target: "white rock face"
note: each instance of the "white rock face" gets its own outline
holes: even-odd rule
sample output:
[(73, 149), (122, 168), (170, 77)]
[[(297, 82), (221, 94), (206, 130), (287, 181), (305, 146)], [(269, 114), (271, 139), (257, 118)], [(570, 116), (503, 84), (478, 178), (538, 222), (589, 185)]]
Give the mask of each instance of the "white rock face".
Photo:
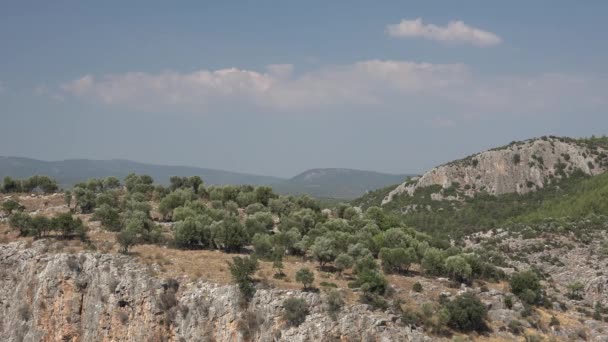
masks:
[[(320, 294), (272, 289), (258, 289), (247, 309), (241, 306), (237, 287), (230, 285), (220, 285), (202, 281), (192, 282), (185, 278), (176, 283), (158, 278), (144, 266), (134, 263), (130, 257), (84, 252), (75, 255), (46, 253), (43, 240), (34, 243), (31, 248), (25, 248), (22, 243), (0, 244), (0, 340), (9, 342), (68, 341), (229, 341), (239, 342), (260, 341), (406, 341), (427, 342), (433, 340), (420, 329), (413, 329), (400, 322), (400, 317), (386, 312), (374, 311), (364, 304), (345, 305), (334, 321), (329, 317)], [(287, 325), (282, 318), (284, 299), (298, 296), (306, 301), (310, 311), (304, 322), (298, 327)]]
[(400, 185), (392, 191), (383, 199), (382, 205), (392, 201), (394, 196), (406, 193), (411, 196), (419, 188), (438, 185), (445, 189), (449, 187), (454, 183), (458, 183), (458, 188), (468, 196), (472, 196), (481, 191), (494, 195), (509, 193), (525, 193), (539, 189), (562, 177), (562, 169), (564, 174), (569, 175), (578, 169), (589, 175), (596, 175), (606, 171), (608, 163), (607, 151), (600, 148), (592, 149), (582, 144), (559, 138), (546, 138), (530, 140), (513, 144), (503, 148), (483, 152), (454, 162), (439, 166), (427, 172), (415, 181), (406, 182)]

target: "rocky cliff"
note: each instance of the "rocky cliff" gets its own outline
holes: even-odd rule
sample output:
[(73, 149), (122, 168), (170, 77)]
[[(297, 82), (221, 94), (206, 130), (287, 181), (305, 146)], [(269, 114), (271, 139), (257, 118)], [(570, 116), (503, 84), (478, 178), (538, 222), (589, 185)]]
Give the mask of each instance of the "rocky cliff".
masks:
[[(383, 199), (382, 204), (390, 203), (396, 195), (405, 194), (412, 196), (417, 189), (432, 186), (441, 186), (440, 190), (431, 196), (435, 199), (457, 199), (459, 195), (472, 196), (481, 191), (494, 195), (509, 193), (525, 193), (542, 188), (546, 185), (566, 177), (579, 170), (589, 175), (596, 175), (608, 171), (608, 157), (606, 149), (567, 138), (548, 137), (518, 142), (514, 142), (507, 146), (479, 153), (460, 160), (436, 167), (417, 178), (401, 184), (393, 190)], [(454, 190), (447, 194), (446, 189)]]
[[(0, 246), (0, 341), (314, 341), (418, 341), (431, 340), (421, 333), (399, 323), (399, 318), (382, 312), (371, 311), (364, 305), (347, 305), (334, 321), (325, 311), (321, 294), (293, 291), (259, 289), (247, 308), (242, 307), (235, 287), (218, 285), (200, 281), (193, 282), (186, 279), (166, 280), (155, 278), (154, 270), (135, 263), (129, 257), (87, 252), (75, 254), (48, 254), (43, 240), (26, 249), (22, 241)], [(281, 319), (283, 299), (294, 295), (306, 300), (310, 313), (300, 327), (290, 327)]]

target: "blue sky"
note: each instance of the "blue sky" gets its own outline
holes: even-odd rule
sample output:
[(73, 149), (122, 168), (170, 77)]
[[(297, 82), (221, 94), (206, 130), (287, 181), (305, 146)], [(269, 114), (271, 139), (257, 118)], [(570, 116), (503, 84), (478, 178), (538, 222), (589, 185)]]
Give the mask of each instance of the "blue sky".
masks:
[(51, 160), (70, 158), (124, 158), (147, 162), (192, 165), (287, 177), (312, 167), (348, 167), (398, 173), (419, 172), (440, 163), (513, 140), (548, 134), (579, 136), (608, 133), (608, 21), (607, 1), (513, 1), (509, 2), (381, 1), (212, 1), (200, 2), (104, 1), (94, 5), (71, 1), (2, 1), (0, 11), (0, 155), (16, 155)]

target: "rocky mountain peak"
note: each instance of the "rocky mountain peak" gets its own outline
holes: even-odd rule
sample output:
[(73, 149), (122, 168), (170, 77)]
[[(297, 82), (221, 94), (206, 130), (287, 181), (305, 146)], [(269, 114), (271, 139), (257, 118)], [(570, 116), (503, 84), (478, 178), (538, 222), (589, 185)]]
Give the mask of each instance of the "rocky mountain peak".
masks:
[(473, 196), (482, 191), (492, 195), (497, 195), (509, 193), (517, 193), (521, 194), (536, 190), (565, 178), (576, 172), (582, 172), (588, 175), (595, 175), (605, 172), (608, 168), (608, 151), (601, 147), (579, 140), (551, 136), (516, 142), (480, 153), (433, 168), (418, 178), (402, 183), (383, 199), (382, 204), (390, 203), (396, 195), (405, 194), (412, 196), (417, 189), (432, 186), (440, 186), (437, 192), (431, 195), (433, 199), (457, 199), (459, 195)]

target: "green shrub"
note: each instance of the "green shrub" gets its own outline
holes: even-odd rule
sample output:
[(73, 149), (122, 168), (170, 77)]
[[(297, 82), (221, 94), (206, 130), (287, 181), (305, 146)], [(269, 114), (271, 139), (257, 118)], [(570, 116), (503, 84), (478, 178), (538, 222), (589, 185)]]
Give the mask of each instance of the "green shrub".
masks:
[(487, 310), (484, 304), (472, 293), (465, 293), (458, 296), (453, 300), (447, 303), (445, 306), (449, 314), (449, 319), (448, 324), (454, 328), (462, 331), (483, 330), (487, 327), (486, 326), (484, 321), (487, 315)]
[(253, 285), (252, 277), (259, 267), (257, 259), (253, 257), (233, 257), (233, 261), (227, 263), (234, 282), (238, 285), (241, 294), (245, 301), (249, 301), (255, 293), (255, 288)]
[(298, 326), (305, 321), (306, 317), (308, 314), (308, 307), (304, 299), (292, 297), (287, 299), (283, 303), (284, 312), (283, 315), (283, 319), (290, 325), (294, 326)]
[(512, 292), (517, 296), (523, 301), (529, 304), (537, 304), (541, 299), (542, 294), (541, 289), (540, 281), (536, 273), (530, 270), (516, 273), (511, 276), (510, 284)]
[(295, 280), (303, 284), (304, 290), (308, 290), (309, 286), (313, 284), (314, 280), (314, 273), (307, 268), (302, 268), (297, 271), (295, 276)]

